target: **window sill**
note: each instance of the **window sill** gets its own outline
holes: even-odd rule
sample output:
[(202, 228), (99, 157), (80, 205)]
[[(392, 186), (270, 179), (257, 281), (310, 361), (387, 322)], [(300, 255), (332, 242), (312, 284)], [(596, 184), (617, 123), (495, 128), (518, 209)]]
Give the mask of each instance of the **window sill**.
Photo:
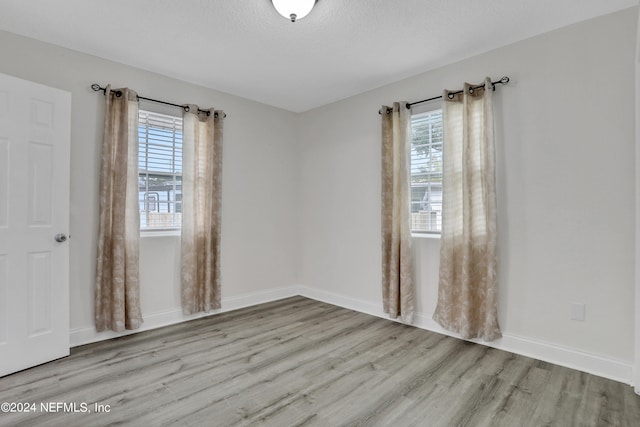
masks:
[(412, 233), (412, 238), (416, 238), (433, 239), (438, 239), (438, 241), (441, 237), (441, 234), (439, 233)]
[(140, 236), (142, 238), (165, 237), (171, 236), (175, 236), (180, 237), (181, 235), (181, 230), (159, 230), (155, 231), (141, 231)]

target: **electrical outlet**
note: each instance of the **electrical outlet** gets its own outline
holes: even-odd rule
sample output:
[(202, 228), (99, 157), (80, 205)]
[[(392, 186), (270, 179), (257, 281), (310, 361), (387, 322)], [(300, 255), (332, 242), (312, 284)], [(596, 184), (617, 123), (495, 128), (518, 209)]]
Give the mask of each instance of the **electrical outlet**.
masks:
[(570, 303), (571, 309), (571, 315), (570, 319), (573, 320), (580, 321), (584, 321), (585, 319), (585, 304), (583, 303)]

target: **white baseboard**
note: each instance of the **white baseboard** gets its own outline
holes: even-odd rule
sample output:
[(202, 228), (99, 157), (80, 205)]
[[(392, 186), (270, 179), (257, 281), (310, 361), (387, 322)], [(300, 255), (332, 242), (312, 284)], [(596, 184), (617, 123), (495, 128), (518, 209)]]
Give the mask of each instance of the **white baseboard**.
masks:
[(141, 332), (179, 323), (190, 320), (225, 312), (298, 295), (298, 289), (294, 287), (289, 287), (223, 298), (222, 299), (222, 309), (206, 313), (200, 313), (193, 315), (184, 315), (180, 308), (145, 314), (143, 313), (144, 322), (140, 329), (118, 332), (108, 331), (102, 332), (96, 332), (94, 328), (81, 328), (70, 330), (70, 346), (73, 347)]
[[(109, 331), (97, 333), (94, 328), (73, 329), (70, 333), (70, 343), (72, 347), (132, 334), (199, 318), (298, 295), (357, 311), (382, 318), (389, 319), (383, 311), (381, 303), (373, 303), (318, 289), (302, 286), (293, 286), (273, 290), (223, 298), (222, 309), (209, 313), (202, 313), (190, 316), (184, 315), (180, 308), (155, 313), (145, 314), (143, 326), (137, 330), (118, 333)], [(633, 367), (630, 363), (609, 358), (550, 343), (505, 333), (501, 339), (489, 343), (479, 340), (469, 340), (476, 343), (507, 351), (607, 378), (627, 384), (633, 385)], [(417, 313), (413, 326), (461, 339), (458, 335), (443, 329), (425, 313)]]
[[(630, 363), (609, 358), (550, 343), (505, 333), (502, 338), (492, 342), (486, 342), (479, 340), (469, 340), (469, 341), (566, 367), (578, 370), (627, 384), (633, 385), (633, 367)], [(296, 288), (300, 295), (306, 297), (361, 312), (383, 318), (389, 319), (387, 315), (383, 312), (382, 303), (376, 304), (356, 299), (314, 288), (300, 286)], [(459, 335), (445, 330), (428, 315), (417, 312), (413, 326), (423, 329), (461, 339)]]

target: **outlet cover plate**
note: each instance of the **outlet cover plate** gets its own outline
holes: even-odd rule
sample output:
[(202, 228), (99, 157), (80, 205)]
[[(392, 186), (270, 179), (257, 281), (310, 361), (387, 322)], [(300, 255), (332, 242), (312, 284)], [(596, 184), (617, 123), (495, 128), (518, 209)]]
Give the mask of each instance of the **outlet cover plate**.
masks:
[(571, 320), (582, 321), (586, 320), (585, 319), (585, 304), (583, 303), (571, 303)]

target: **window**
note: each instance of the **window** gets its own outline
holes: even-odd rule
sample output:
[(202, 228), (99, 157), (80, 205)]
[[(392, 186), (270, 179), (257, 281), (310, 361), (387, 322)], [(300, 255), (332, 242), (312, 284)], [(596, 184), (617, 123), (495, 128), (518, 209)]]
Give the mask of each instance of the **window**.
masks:
[(148, 111), (140, 110), (138, 131), (139, 147), (139, 191), (140, 231), (169, 230), (177, 230), (181, 229), (182, 194), (182, 118)]
[(411, 228), (413, 233), (440, 233), (442, 221), (442, 151), (443, 133), (442, 110), (439, 109), (413, 114), (411, 120), (412, 133), (411, 150)]

